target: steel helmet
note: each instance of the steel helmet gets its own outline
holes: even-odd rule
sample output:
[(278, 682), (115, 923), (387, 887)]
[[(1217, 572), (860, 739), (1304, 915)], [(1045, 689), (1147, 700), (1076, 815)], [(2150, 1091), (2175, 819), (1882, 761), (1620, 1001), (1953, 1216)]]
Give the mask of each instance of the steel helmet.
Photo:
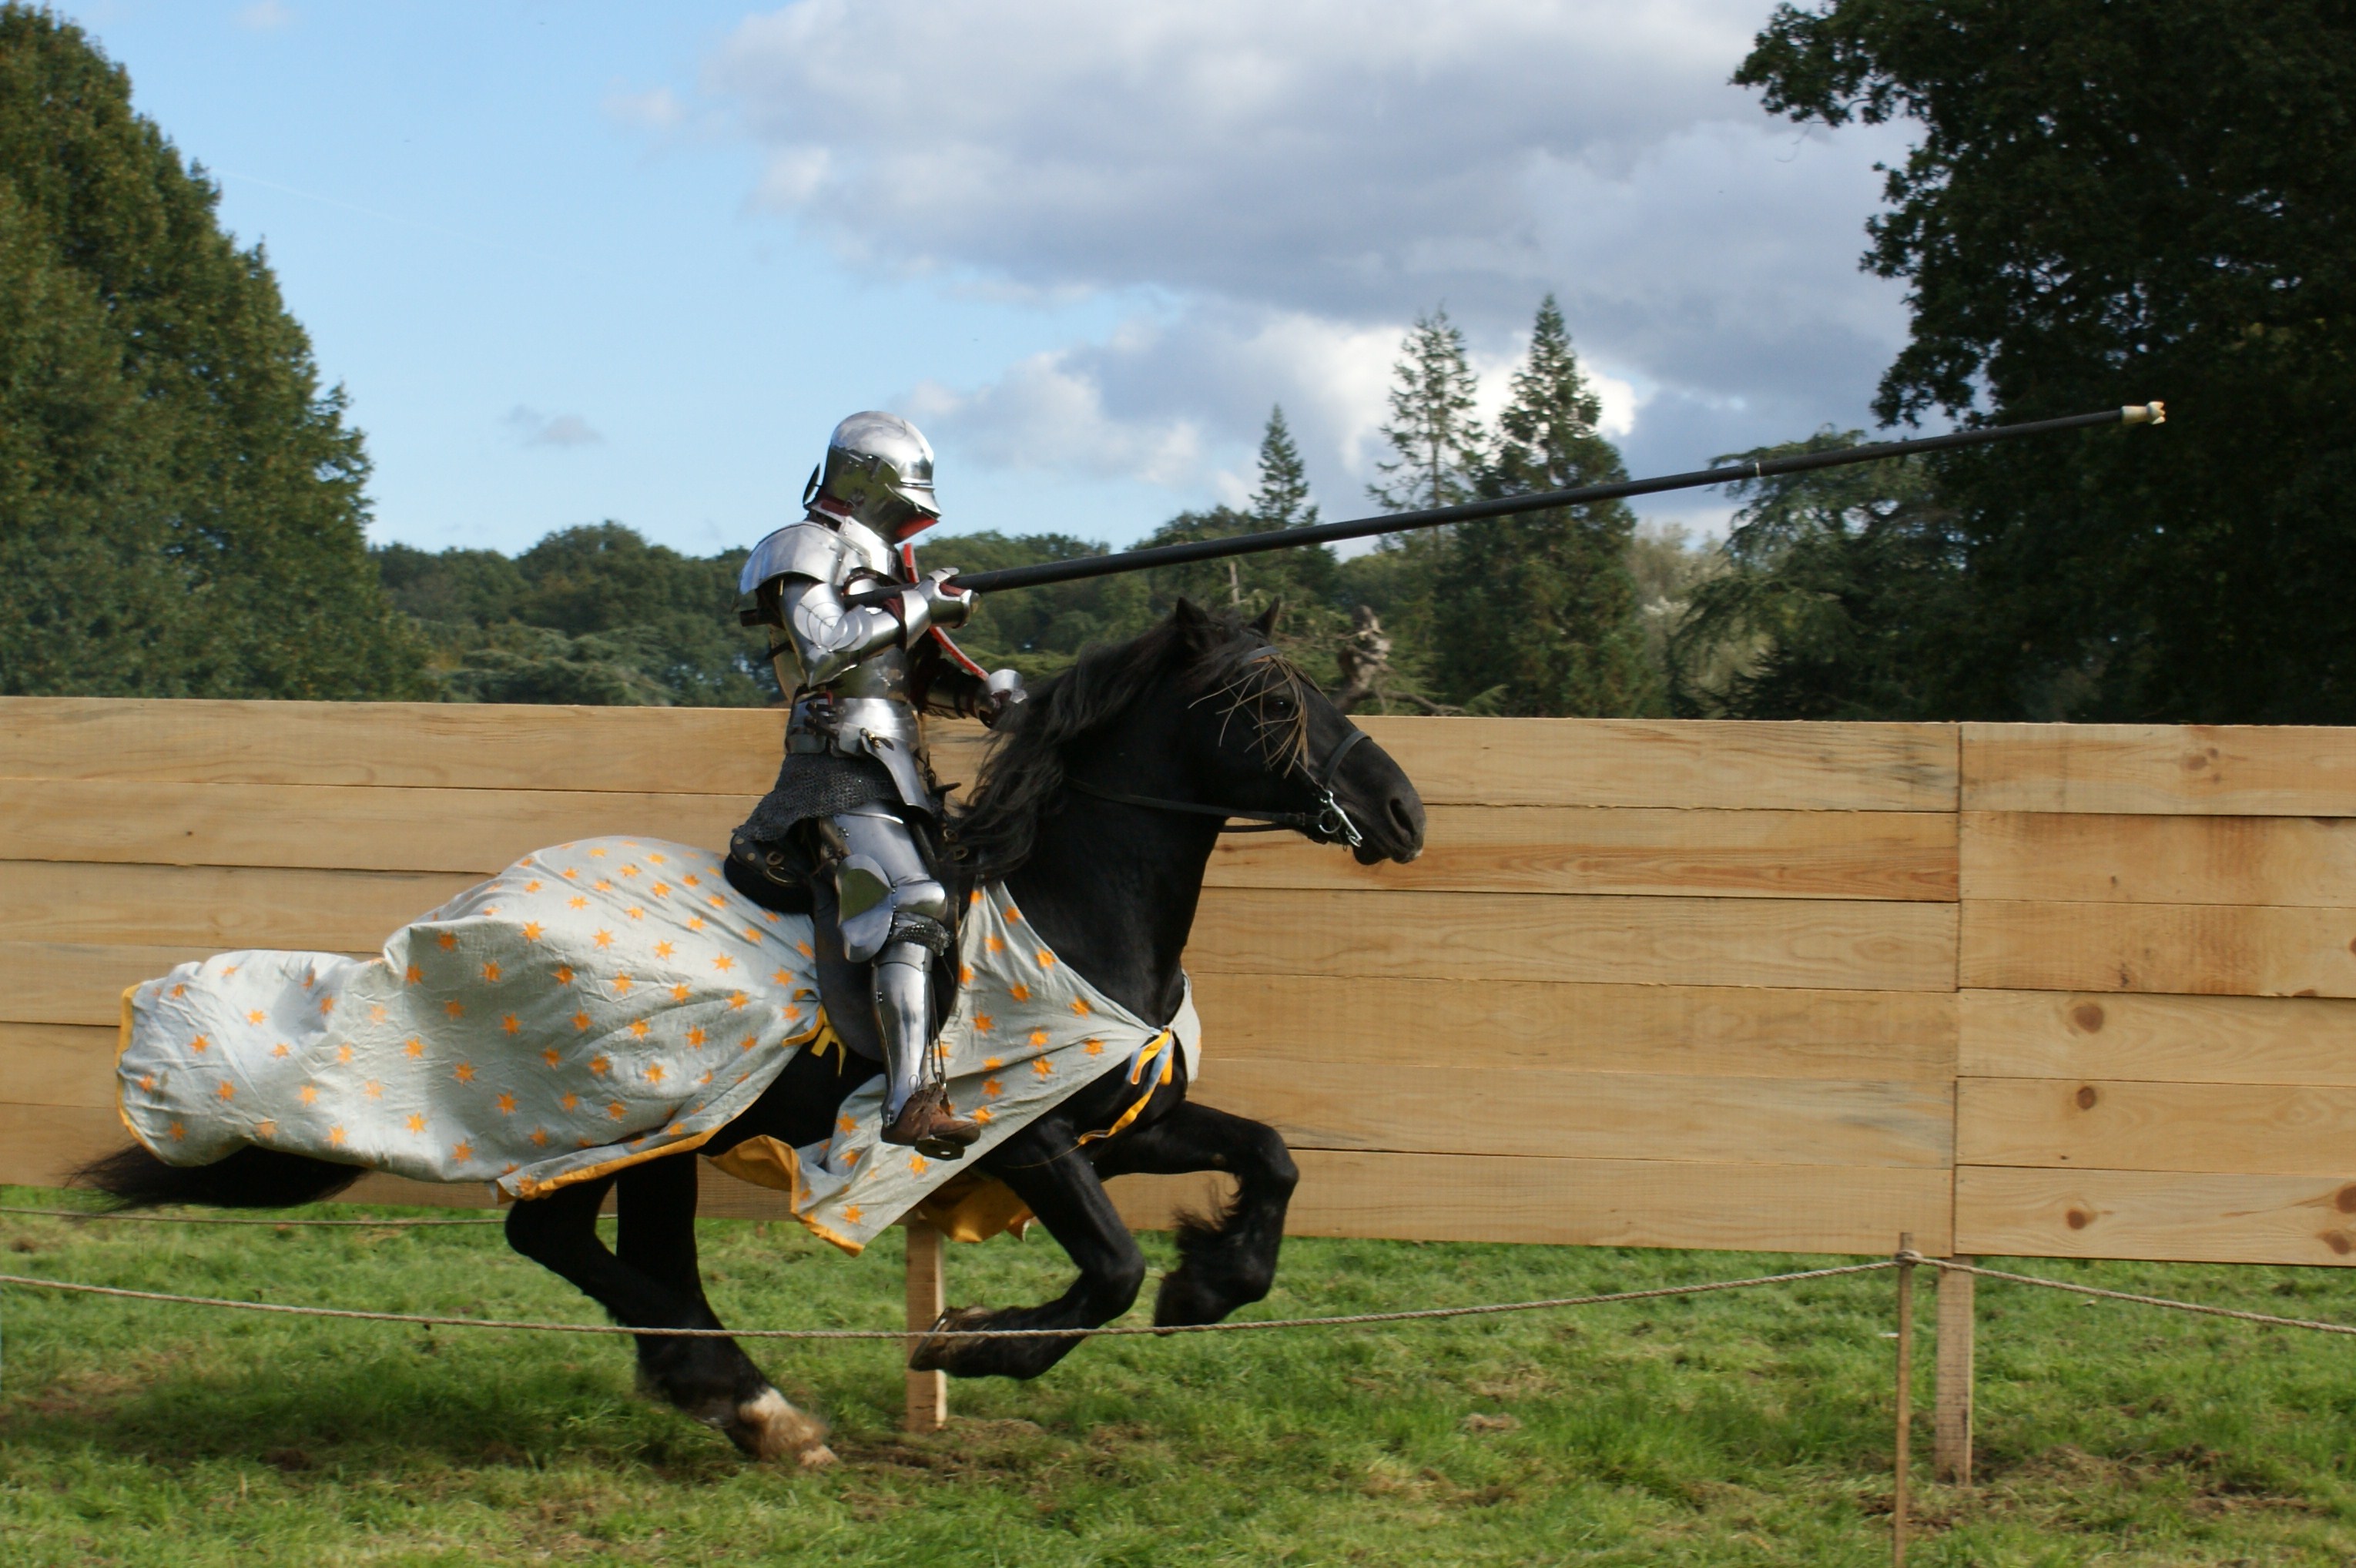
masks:
[(822, 464), (814, 471), (804, 496), (805, 506), (826, 499), (889, 540), (902, 540), (937, 521), (940, 514), (933, 488), (934, 453), (924, 436), (906, 420), (885, 411), (857, 412), (841, 421), (832, 433)]

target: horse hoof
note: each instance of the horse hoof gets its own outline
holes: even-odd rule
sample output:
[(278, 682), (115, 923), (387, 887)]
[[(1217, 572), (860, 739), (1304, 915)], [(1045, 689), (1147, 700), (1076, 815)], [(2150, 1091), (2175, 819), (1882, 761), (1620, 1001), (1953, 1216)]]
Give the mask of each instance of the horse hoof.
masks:
[(776, 1390), (768, 1387), (757, 1395), (738, 1404), (726, 1430), (729, 1436), (747, 1456), (763, 1462), (792, 1458), (804, 1467), (819, 1467), (835, 1462), (835, 1456), (825, 1446), (826, 1424), (790, 1404)]
[(978, 1348), (991, 1343), (958, 1332), (983, 1325), (993, 1314), (988, 1307), (970, 1307), (952, 1308), (943, 1313), (911, 1353), (906, 1366), (916, 1371), (953, 1371), (956, 1360)]

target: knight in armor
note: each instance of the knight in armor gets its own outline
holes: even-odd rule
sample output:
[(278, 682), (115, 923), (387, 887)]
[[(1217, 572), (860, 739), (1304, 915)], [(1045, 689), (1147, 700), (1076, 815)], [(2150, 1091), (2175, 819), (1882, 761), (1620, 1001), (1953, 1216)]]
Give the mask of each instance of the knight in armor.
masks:
[(837, 1033), (853, 1049), (883, 1059), (886, 1076), (883, 1139), (938, 1157), (959, 1158), (980, 1129), (949, 1104), (936, 1048), (936, 999), (952, 984), (953, 902), (941, 869), (942, 799), (925, 750), (920, 714), (929, 710), (995, 720), (1023, 696), (1016, 671), (983, 672), (946, 635), (968, 618), (972, 600), (944, 586), (950, 571), (917, 574), (912, 537), (938, 520), (930, 445), (909, 421), (872, 411), (841, 421), (805, 492), (806, 517), (770, 533), (750, 552), (739, 586), (756, 602), (744, 618), (784, 633), (771, 654), (781, 688), (790, 694), (785, 758), (775, 787), (732, 838), (729, 880), (758, 901), (815, 913), (822, 976), (867, 990), (873, 1018), (834, 1018)]

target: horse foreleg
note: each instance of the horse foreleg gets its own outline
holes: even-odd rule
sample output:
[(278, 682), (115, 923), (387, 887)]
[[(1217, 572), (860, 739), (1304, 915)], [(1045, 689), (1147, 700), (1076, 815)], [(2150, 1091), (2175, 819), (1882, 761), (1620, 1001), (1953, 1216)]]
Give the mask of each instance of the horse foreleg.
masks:
[(1069, 1128), (1040, 1136), (1034, 1144), (1065, 1148), (1060, 1156), (1033, 1155), (1035, 1126), (993, 1153), (986, 1170), (1008, 1183), (1079, 1268), (1079, 1275), (1064, 1296), (1037, 1307), (1015, 1309), (958, 1308), (946, 1315), (937, 1331), (920, 1344), (908, 1363), (916, 1371), (942, 1371), (962, 1378), (996, 1375), (1023, 1379), (1036, 1377), (1057, 1363), (1081, 1342), (1077, 1336), (999, 1339), (973, 1339), (959, 1330), (1094, 1328), (1119, 1316), (1133, 1305), (1146, 1275), (1145, 1262), (1087, 1159), (1072, 1147)]
[[(703, 1296), (694, 1257), (694, 1164), (690, 1157), (673, 1157), (631, 1168), (618, 1179), (619, 1256), (608, 1250), (595, 1230), (596, 1211), (616, 1179), (606, 1178), (568, 1186), (547, 1197), (517, 1203), (509, 1212), (506, 1233), (513, 1249), (552, 1270), (598, 1302), (617, 1323), (635, 1328), (721, 1328)], [(723, 1431), (742, 1450), (760, 1459), (794, 1456), (806, 1466), (830, 1463), (822, 1425), (787, 1403), (731, 1339), (647, 1335), (636, 1338), (641, 1384), (696, 1419)]]
[(1156, 1298), (1155, 1323), (1167, 1326), (1218, 1322), (1237, 1307), (1264, 1298), (1272, 1286), (1290, 1197), (1299, 1173), (1280, 1134), (1263, 1124), (1187, 1101), (1153, 1123), (1109, 1141), (1095, 1161), (1102, 1178), (1131, 1173), (1178, 1174), (1216, 1169), (1231, 1174), (1237, 1181), (1236, 1196), (1224, 1211), (1211, 1216), (1181, 1215), (1175, 1229), (1181, 1265), (1164, 1277)]

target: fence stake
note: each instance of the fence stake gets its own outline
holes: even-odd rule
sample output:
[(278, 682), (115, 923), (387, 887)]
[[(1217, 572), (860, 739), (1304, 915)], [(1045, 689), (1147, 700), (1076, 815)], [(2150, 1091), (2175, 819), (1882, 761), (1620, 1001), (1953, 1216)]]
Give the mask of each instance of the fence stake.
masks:
[[(1934, 1473), (1940, 1480), (1961, 1486), (1971, 1484), (1973, 1462), (1975, 1316), (1975, 1275), (1942, 1271), (1936, 1283), (1934, 1428)], [(1968, 1264), (1975, 1260), (1959, 1255), (1950, 1261)]]
[(1901, 1233), (1898, 1243), (1901, 1260), (1897, 1269), (1897, 1337), (1895, 1463), (1892, 1527), (1893, 1568), (1904, 1568), (1908, 1538), (1909, 1482), (1912, 1416), (1913, 1265), (1901, 1258), (1913, 1251), (1912, 1233)]
[[(908, 1352), (912, 1354), (925, 1331), (929, 1330), (946, 1308), (942, 1233), (929, 1223), (912, 1218), (905, 1222), (905, 1302)], [(948, 1392), (946, 1373), (906, 1371), (904, 1429), (912, 1433), (933, 1433), (945, 1426), (948, 1414)]]

